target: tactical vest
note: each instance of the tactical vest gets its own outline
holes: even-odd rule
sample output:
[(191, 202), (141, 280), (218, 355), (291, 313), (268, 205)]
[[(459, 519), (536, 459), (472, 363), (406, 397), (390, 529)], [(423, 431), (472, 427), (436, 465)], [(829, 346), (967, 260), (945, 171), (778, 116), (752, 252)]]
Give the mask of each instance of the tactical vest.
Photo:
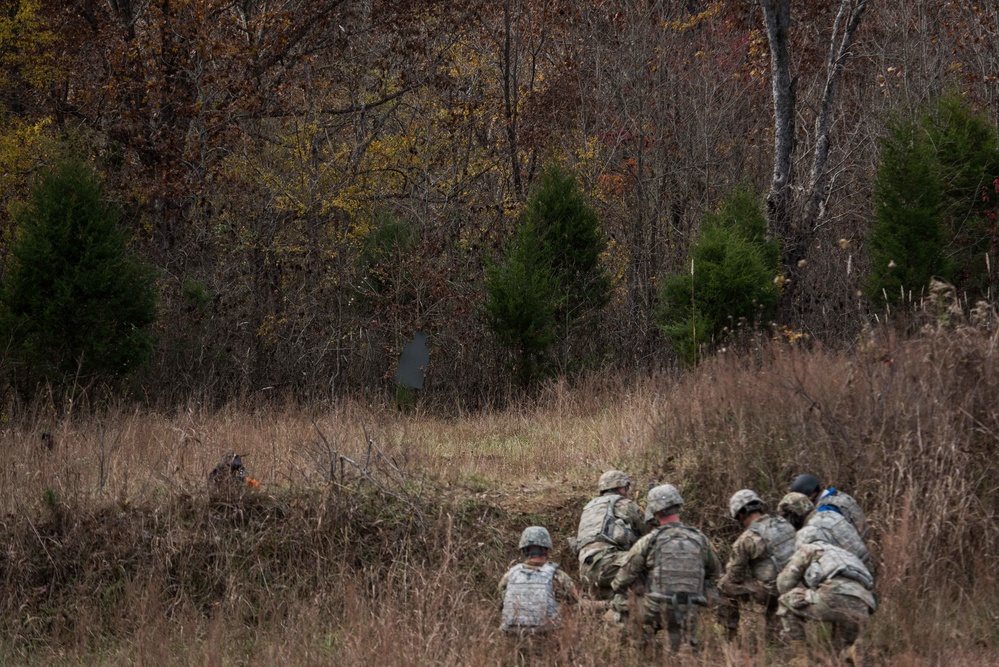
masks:
[(789, 522), (779, 516), (767, 515), (753, 522), (748, 528), (762, 539), (767, 549), (767, 557), (759, 559), (751, 564), (752, 574), (758, 580), (765, 583), (772, 583), (790, 559), (795, 549), (795, 529)]
[(654, 563), (650, 578), (650, 594), (666, 600), (678, 594), (685, 594), (690, 598), (704, 601), (704, 590), (705, 572), (703, 550), (703, 537), (697, 530), (681, 525), (673, 525), (660, 528), (653, 539)]
[(819, 499), (818, 506), (830, 506), (834, 508), (849, 520), (854, 526), (859, 534), (863, 537), (866, 530), (866, 518), (863, 511), (855, 499), (850, 495), (831, 489), (829, 494)]
[(865, 563), (870, 559), (868, 549), (851, 522), (844, 516), (834, 511), (828, 510), (814, 513), (806, 525), (815, 527), (823, 534), (825, 542), (849, 551)]
[(636, 534), (624, 521), (614, 515), (614, 509), (617, 502), (624, 497), (616, 494), (605, 494), (592, 499), (584, 507), (578, 526), (576, 541), (576, 551), (580, 551), (586, 546), (595, 542), (606, 542), (617, 546), (625, 550), (629, 549), (637, 539)]
[(868, 590), (872, 590), (874, 583), (871, 574), (856, 555), (844, 549), (831, 545), (823, 545), (821, 555), (809, 565), (804, 575), (806, 583), (810, 588), (816, 589), (824, 582), (834, 577), (841, 577), (858, 582)]
[(501, 629), (505, 631), (515, 630), (519, 628), (538, 628), (551, 622), (557, 617), (559, 605), (554, 596), (554, 580), (558, 565), (550, 562), (537, 569), (530, 568), (521, 563), (512, 569), (508, 578), (503, 604)]

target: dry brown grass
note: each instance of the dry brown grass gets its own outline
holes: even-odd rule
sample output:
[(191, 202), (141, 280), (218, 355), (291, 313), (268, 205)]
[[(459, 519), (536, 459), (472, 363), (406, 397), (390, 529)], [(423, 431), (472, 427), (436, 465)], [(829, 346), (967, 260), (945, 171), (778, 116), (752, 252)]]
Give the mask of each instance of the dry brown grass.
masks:
[[(169, 415), (129, 409), (49, 420), (43, 410), (12, 420), (0, 433), (6, 463), (0, 470), (0, 626), (0, 662), (196, 665), (245, 664), (503, 664), (510, 655), (499, 634), (494, 585), (509, 564), (519, 529), (540, 522), (556, 535), (556, 559), (576, 574), (565, 543), (598, 471), (614, 466), (633, 471), (642, 487), (653, 478), (678, 484), (687, 499), (686, 517), (712, 534), (721, 550), (736, 535), (723, 510), (729, 494), (748, 485), (775, 501), (793, 475), (807, 469), (855, 494), (871, 515), (882, 605), (869, 631), (873, 664), (907, 666), (999, 664), (995, 572), (999, 535), (994, 523), (999, 507), (999, 385), (995, 335), (967, 329), (939, 331), (903, 343), (889, 337), (865, 339), (850, 353), (775, 345), (744, 356), (721, 356), (684, 377), (552, 385), (531, 401), (505, 409), (447, 418), (419, 411), (409, 415), (348, 401), (329, 407), (202, 411), (193, 405)], [(547, 660), (550, 664), (639, 664), (647, 661), (593, 616), (572, 616)], [(262, 488), (242, 498), (209, 500), (205, 474), (227, 449), (240, 451)], [(709, 628), (704, 654), (685, 664), (783, 664), (787, 656), (777, 650), (728, 649)], [(51, 451), (41, 432), (54, 435)]]

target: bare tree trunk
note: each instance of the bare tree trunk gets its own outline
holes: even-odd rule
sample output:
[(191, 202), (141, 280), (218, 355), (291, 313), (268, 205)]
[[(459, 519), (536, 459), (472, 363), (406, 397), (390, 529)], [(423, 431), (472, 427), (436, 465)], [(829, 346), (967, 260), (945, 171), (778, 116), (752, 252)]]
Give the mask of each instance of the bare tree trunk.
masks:
[(503, 72), (504, 101), (506, 120), (506, 130), (511, 163), (511, 174), (513, 182), (514, 192), (519, 200), (523, 199), (523, 189), (521, 169), (518, 150), (519, 92), (518, 69), (518, 51), (513, 44), (513, 23), (511, 15), (511, 0), (507, 0), (504, 4), (504, 22), (505, 34), (504, 39)]
[(831, 116), (838, 81), (843, 69), (868, 0), (841, 0), (833, 26), (826, 66), (826, 76), (815, 124), (815, 144), (807, 187), (799, 201), (804, 207), (799, 209), (792, 200), (794, 141), (795, 93), (796, 81), (790, 75), (789, 50), (790, 0), (760, 0), (771, 53), (772, 89), (775, 119), (774, 171), (767, 199), (770, 237), (780, 239), (782, 246), (782, 269), (785, 280), (781, 309), (784, 320), (789, 318), (809, 249), (823, 217), (828, 176), (827, 165), (829, 152)]
[(771, 75), (775, 130), (774, 165), (771, 184), (767, 199), (770, 236), (781, 239), (786, 245), (792, 234), (790, 188), (793, 178), (793, 161), (795, 126), (795, 82), (790, 73), (789, 42), (790, 0), (760, 0), (771, 54)]
[[(805, 228), (811, 236), (820, 224), (824, 213), (825, 191), (828, 178), (827, 164), (830, 142), (829, 138), (830, 118), (837, 84), (852, 45), (853, 39), (867, 5), (867, 0), (843, 0), (838, 11), (830, 41), (830, 49), (826, 67), (827, 75), (822, 97), (820, 111), (815, 122), (815, 130), (816, 140), (807, 193), (808, 197), (804, 218)], [(840, 32), (844, 27), (845, 22), (845, 28), (840, 38)]]

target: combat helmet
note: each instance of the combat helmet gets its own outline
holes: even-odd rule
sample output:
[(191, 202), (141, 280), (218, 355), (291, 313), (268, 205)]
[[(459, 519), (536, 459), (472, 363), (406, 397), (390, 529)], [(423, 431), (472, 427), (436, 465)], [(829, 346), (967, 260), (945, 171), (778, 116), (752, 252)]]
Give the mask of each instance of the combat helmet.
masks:
[(811, 498), (821, 491), (822, 485), (820, 480), (815, 475), (805, 473), (800, 475), (794, 479), (789, 489), (790, 492), (794, 492), (801, 493)]
[(778, 504), (778, 513), (796, 527), (800, 527), (804, 519), (815, 507), (809, 497), (802, 493), (798, 492), (792, 492), (785, 495)]
[(647, 505), (646, 514), (651, 516), (672, 508), (679, 508), (684, 502), (682, 497), (674, 486), (669, 484), (664, 484), (653, 488), (648, 493), (646, 501)]
[(619, 470), (610, 470), (603, 473), (598, 480), (598, 488), (601, 493), (622, 487), (627, 487), (631, 485), (631, 479), (627, 474)]
[(729, 502), (729, 511), (732, 518), (737, 520), (740, 513), (744, 512), (748, 513), (754, 511), (758, 511), (762, 512), (764, 508), (764, 504), (762, 500), (755, 491), (748, 489), (742, 489), (733, 494)]
[(547, 529), (540, 526), (528, 526), (522, 533), (519, 543), (519, 549), (524, 549), (533, 546), (543, 547), (549, 549), (553, 548), (551, 537)]

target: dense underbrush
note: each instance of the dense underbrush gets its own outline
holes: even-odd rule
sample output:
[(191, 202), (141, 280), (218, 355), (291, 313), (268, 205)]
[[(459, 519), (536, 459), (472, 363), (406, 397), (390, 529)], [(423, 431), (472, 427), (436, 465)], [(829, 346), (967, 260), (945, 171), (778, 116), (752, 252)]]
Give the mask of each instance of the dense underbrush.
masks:
[[(872, 333), (847, 352), (778, 344), (740, 355), (721, 355), (682, 377), (551, 386), (533, 403), (495, 413), (450, 418), (336, 410), (321, 418), (291, 409), (275, 414), (150, 417), (136, 413), (63, 420), (54, 435), (55, 449), (37, 447), (37, 423), (7, 428), (2, 444), (12, 457), (4, 472), (0, 526), (0, 656), (3, 662), (92, 662), (104, 664), (500, 664), (510, 656), (499, 634), (495, 584), (515, 556), (516, 537), (525, 525), (545, 524), (556, 538), (556, 558), (574, 577), (577, 570), (566, 544), (598, 472), (613, 466), (631, 471), (641, 492), (654, 480), (676, 483), (687, 500), (684, 518), (708, 532), (723, 555), (737, 531), (725, 514), (726, 500), (737, 488), (753, 487), (773, 504), (794, 475), (806, 470), (855, 495), (870, 515), (880, 603), (865, 647), (873, 665), (994, 665), (999, 642), (995, 564), (999, 558), (999, 370), (996, 335), (982, 328), (936, 327), (906, 341)], [(594, 612), (574, 614), (548, 658), (557, 664), (638, 664), (645, 660)], [(210, 435), (217, 442), (242, 442), (252, 453), (263, 487), (233, 496), (209, 495), (203, 480), (215, 450), (198, 443)], [(705, 650), (695, 664), (783, 664), (787, 655), (747, 639), (737, 647), (727, 647), (708, 623)], [(349, 448), (350, 433), (362, 430), (366, 438)], [(180, 435), (172, 444), (157, 439), (171, 429)], [(370, 435), (360, 424), (380, 424)]]

